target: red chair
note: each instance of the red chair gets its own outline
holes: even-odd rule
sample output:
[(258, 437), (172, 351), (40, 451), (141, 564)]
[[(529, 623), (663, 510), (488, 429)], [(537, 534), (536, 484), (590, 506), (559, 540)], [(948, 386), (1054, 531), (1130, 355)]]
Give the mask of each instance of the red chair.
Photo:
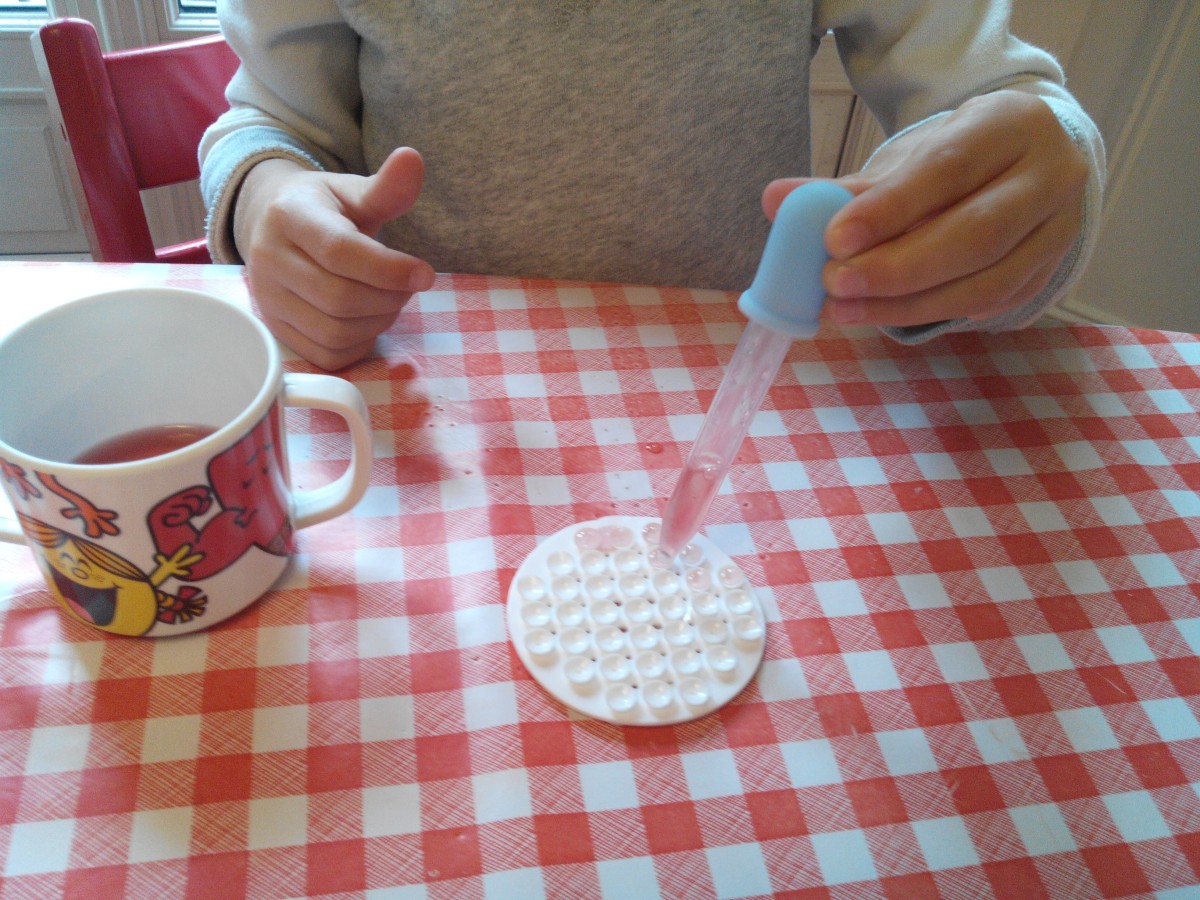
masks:
[(68, 167), (93, 257), (98, 261), (207, 263), (211, 261), (202, 239), (155, 249), (140, 196), (141, 190), (198, 179), (197, 153), (202, 133), (228, 106), (223, 92), (238, 65), (238, 58), (219, 35), (124, 51), (102, 52), (93, 24), (79, 19), (56, 19), (45, 24), (32, 36), (34, 52), (51, 111), (68, 148)]

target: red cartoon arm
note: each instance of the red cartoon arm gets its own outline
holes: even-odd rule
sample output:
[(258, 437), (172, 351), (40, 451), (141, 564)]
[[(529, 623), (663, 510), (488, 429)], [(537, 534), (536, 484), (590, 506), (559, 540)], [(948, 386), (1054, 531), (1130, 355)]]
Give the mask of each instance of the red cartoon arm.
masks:
[(240, 509), (221, 509), (198, 528), (193, 520), (207, 513), (213, 502), (212, 492), (206, 486), (194, 486), (173, 495), (155, 506), (148, 515), (148, 523), (157, 549), (168, 558), (185, 546), (197, 557), (188, 567), (186, 579), (190, 581), (204, 580), (222, 570), (242, 556), (257, 541), (254, 525), (257, 516)]
[(120, 528), (114, 523), (118, 517), (117, 511), (100, 509), (86, 498), (66, 487), (53, 475), (37, 472), (37, 479), (49, 490), (72, 505), (60, 510), (61, 515), (68, 519), (79, 519), (83, 522), (86, 536), (95, 539), (107, 535), (120, 535)]
[(219, 512), (206, 522), (199, 531), (195, 532), (195, 537), (191, 544), (191, 550), (202, 558), (190, 566), (187, 577), (189, 581), (203, 580), (222, 570), (237, 560), (256, 543), (256, 534), (246, 526), (255, 518), (252, 513), (246, 521), (244, 510), (228, 509)]
[(192, 522), (193, 518), (203, 515), (212, 504), (211, 490), (206, 486), (198, 485), (180, 491), (161, 501), (148, 514), (148, 523), (155, 545), (160, 552), (169, 557), (185, 545), (195, 547), (200, 533)]

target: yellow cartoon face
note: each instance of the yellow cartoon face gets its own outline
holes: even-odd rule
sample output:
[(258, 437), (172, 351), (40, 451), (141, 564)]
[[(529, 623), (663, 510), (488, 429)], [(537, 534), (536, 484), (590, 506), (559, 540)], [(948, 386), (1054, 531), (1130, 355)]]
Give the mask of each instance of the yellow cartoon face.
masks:
[(144, 634), (153, 626), (158, 614), (158, 592), (150, 578), (126, 559), (96, 543), (77, 537), (38, 520), (19, 513), (18, 517), (45, 575), (51, 594), (72, 616), (85, 623), (113, 633), (136, 636)]
[(46, 549), (43, 557), (51, 593), (59, 603), (78, 619), (97, 628), (123, 635), (140, 635), (146, 633), (154, 623), (158, 610), (156, 590), (146, 576), (122, 558), (88, 541), (67, 537), (57, 546)]

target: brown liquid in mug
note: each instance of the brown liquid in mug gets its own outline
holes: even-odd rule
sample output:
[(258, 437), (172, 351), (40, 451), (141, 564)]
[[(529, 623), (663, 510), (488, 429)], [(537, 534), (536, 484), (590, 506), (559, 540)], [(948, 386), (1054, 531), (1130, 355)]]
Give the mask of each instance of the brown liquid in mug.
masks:
[(145, 459), (165, 454), (190, 445), (208, 436), (218, 430), (210, 426), (191, 424), (167, 424), (134, 430), (103, 441), (77, 455), (72, 461), (77, 464), (96, 465), (119, 463)]

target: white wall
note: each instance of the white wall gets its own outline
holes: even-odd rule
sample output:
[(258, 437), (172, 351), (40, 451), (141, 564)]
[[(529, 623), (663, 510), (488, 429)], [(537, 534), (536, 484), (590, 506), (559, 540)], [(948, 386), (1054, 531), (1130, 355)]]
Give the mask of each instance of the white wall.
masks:
[(1098, 123), (1107, 141), (1110, 175), (1099, 245), (1085, 274), (1061, 307), (1061, 317), (1200, 333), (1200, 78), (1200, 3), (1191, 0), (1098, 0), (1083, 26), (1077, 46), (1067, 61), (1068, 83)]

